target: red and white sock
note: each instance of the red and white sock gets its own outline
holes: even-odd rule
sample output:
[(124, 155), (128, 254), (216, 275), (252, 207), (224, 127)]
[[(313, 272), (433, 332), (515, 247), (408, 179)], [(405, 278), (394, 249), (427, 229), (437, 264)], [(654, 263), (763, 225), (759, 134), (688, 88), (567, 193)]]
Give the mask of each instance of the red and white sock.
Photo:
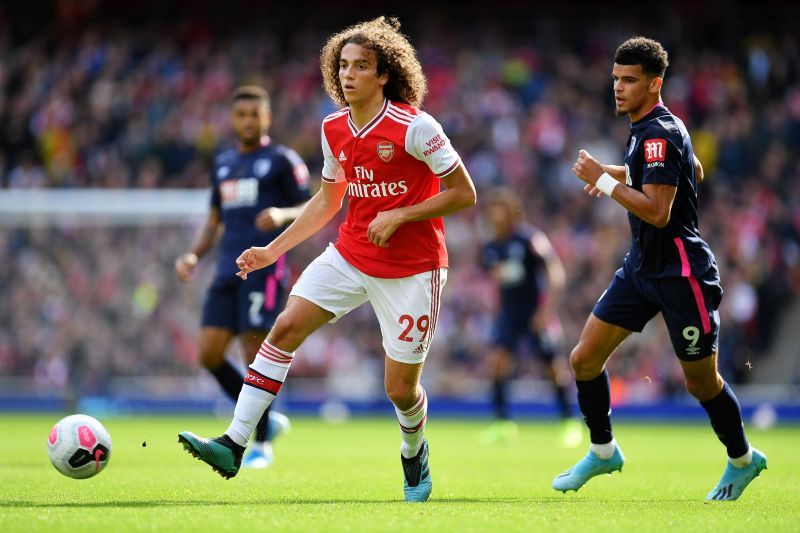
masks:
[(244, 384), (238, 398), (234, 413), (233, 419), (226, 433), (233, 441), (242, 446), (246, 447), (251, 435), (264, 412), (277, 395), (285, 380), (294, 354), (278, 349), (265, 340), (262, 345), (253, 363), (249, 366), (244, 379)]
[(397, 415), (401, 431), (401, 453), (403, 457), (408, 458), (415, 457), (421, 448), (423, 440), (423, 433), (426, 421), (427, 411), (427, 397), (424, 389), (420, 387), (421, 394), (417, 403), (412, 407), (405, 411), (401, 411), (395, 405), (395, 410)]

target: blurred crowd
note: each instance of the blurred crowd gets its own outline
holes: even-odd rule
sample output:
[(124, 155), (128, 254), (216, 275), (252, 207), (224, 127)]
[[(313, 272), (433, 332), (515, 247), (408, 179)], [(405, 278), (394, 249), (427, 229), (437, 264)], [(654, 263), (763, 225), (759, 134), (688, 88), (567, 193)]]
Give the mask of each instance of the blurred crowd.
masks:
[[(3, 188), (207, 188), (212, 154), (231, 143), (227, 97), (238, 83), (259, 83), (271, 91), (274, 116), (271, 137), (298, 150), (315, 176), (321, 168), (319, 121), (335, 108), (322, 90), (317, 57), (328, 31), (296, 27), (291, 34), (247, 29), (218, 35), (199, 22), (172, 33), (97, 24), (69, 37), (37, 37), (13, 43), (0, 28), (0, 183)], [(446, 36), (424, 26), (413, 34), (431, 89), (423, 107), (441, 122), (479, 188), (479, 206), (447, 219), (451, 269), (425, 380), (438, 393), (472, 394), (477, 380), (486, 374), (483, 358), (496, 303), (496, 289), (476, 261), (487, 232), (480, 205), (480, 193), (500, 184), (512, 187), (524, 200), (529, 221), (547, 232), (566, 267), (568, 282), (559, 310), (566, 354), (631, 241), (624, 209), (607, 199), (590, 199), (570, 170), (578, 149), (585, 148), (603, 162), (620, 162), (629, 120), (613, 116), (610, 71), (615, 46), (630, 34), (620, 30), (557, 48), (513, 36), (500, 26), (472, 35), (450, 27)], [(671, 58), (664, 89), (665, 104), (686, 122), (707, 176), (700, 188), (701, 232), (717, 255), (724, 287), (720, 360), (726, 379), (746, 383), (749, 371), (767, 351), (784, 309), (800, 289), (800, 46), (797, 33), (741, 36), (739, 50), (716, 50), (713, 41), (700, 48), (665, 39)], [(104, 392), (113, 376), (200, 375), (195, 343), (202, 297), (212, 260), (195, 283), (181, 286), (174, 278), (171, 261), (188, 247), (194, 229), (188, 224), (174, 227), (98, 227), (2, 228), (0, 241), (0, 374), (34, 376), (48, 387), (80, 386), (82, 390)], [(291, 374), (325, 379), (344, 396), (381, 392), (382, 351), (377, 326), (369, 309), (359, 309), (332, 327), (323, 328), (300, 349)], [(682, 390), (680, 373), (664, 328), (656, 321), (641, 335), (627, 341), (610, 365), (623, 394), (657, 396)], [(290, 255), (295, 275), (336, 236), (333, 224)], [(521, 377), (541, 375), (535, 358), (520, 360)]]

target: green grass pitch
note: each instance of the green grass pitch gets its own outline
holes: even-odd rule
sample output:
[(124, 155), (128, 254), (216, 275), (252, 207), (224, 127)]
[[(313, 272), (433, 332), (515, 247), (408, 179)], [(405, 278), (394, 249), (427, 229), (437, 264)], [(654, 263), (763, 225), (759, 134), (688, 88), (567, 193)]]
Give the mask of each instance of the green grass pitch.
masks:
[(0, 416), (0, 531), (331, 531), (629, 531), (798, 531), (800, 527), (800, 453), (800, 427), (781, 427), (764, 431), (748, 430), (751, 441), (768, 455), (770, 468), (754, 481), (738, 502), (703, 502), (704, 497), (718, 479), (724, 466), (724, 450), (707, 425), (646, 424), (617, 424), (614, 430), (627, 459), (622, 473), (593, 479), (577, 493), (560, 494), (550, 488), (551, 479), (578, 459), (586, 451), (560, 449), (558, 423), (522, 423), (519, 440), (513, 445), (480, 445), (478, 435), (486, 422), (432, 419), (426, 432), (431, 444), (431, 463), (434, 486), (432, 498), (427, 504), (402, 503), (402, 476), (399, 458), (399, 431), (393, 419), (356, 420), (334, 426), (313, 418), (295, 418), (292, 432), (276, 442), (277, 462), (270, 470), (244, 471), (227, 482), (183, 451), (175, 435), (186, 428), (202, 435), (219, 435), (227, 421), (207, 418), (124, 418), (103, 420), (114, 440), (110, 465), (94, 479), (78, 481), (61, 476), (48, 462), (45, 446), (48, 431), (59, 416)]

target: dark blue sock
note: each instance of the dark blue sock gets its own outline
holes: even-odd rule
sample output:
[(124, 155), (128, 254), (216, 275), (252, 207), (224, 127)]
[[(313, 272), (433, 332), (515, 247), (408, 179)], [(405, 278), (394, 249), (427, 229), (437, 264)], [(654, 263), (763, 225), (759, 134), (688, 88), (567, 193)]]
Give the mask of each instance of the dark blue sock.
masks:
[(557, 383), (554, 384), (556, 401), (559, 411), (561, 418), (566, 419), (571, 418), (572, 414), (571, 408), (568, 401), (566, 388), (561, 385)]
[(507, 398), (508, 380), (503, 378), (499, 379), (495, 379), (493, 383), (493, 402), (496, 418), (503, 420), (511, 419), (508, 411)]
[(713, 429), (721, 442), (726, 446), (728, 456), (732, 458), (740, 457), (748, 452), (749, 446), (744, 431), (740, 405), (735, 395), (726, 383), (718, 395), (711, 399), (700, 403), (708, 414)]
[(231, 364), (228, 360), (223, 360), (223, 363), (215, 369), (208, 369), (216, 379), (227, 396), (235, 403), (243, 385), (243, 376), (238, 369)]
[(613, 435), (611, 430), (610, 411), (610, 386), (608, 373), (605, 369), (600, 375), (593, 379), (585, 381), (576, 380), (578, 392), (578, 402), (585, 421), (590, 431), (591, 442), (595, 444), (605, 444), (611, 442)]

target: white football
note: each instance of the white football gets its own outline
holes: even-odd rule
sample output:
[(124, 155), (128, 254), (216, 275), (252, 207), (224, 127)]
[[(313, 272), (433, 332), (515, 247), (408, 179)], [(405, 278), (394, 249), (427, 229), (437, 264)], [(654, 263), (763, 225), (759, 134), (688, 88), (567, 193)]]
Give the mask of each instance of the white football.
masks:
[(64, 475), (76, 479), (85, 479), (95, 475), (105, 468), (109, 461), (112, 443), (110, 435), (103, 425), (96, 419), (86, 415), (77, 414), (65, 417), (53, 426), (48, 437), (48, 453), (50, 460), (55, 468)]

